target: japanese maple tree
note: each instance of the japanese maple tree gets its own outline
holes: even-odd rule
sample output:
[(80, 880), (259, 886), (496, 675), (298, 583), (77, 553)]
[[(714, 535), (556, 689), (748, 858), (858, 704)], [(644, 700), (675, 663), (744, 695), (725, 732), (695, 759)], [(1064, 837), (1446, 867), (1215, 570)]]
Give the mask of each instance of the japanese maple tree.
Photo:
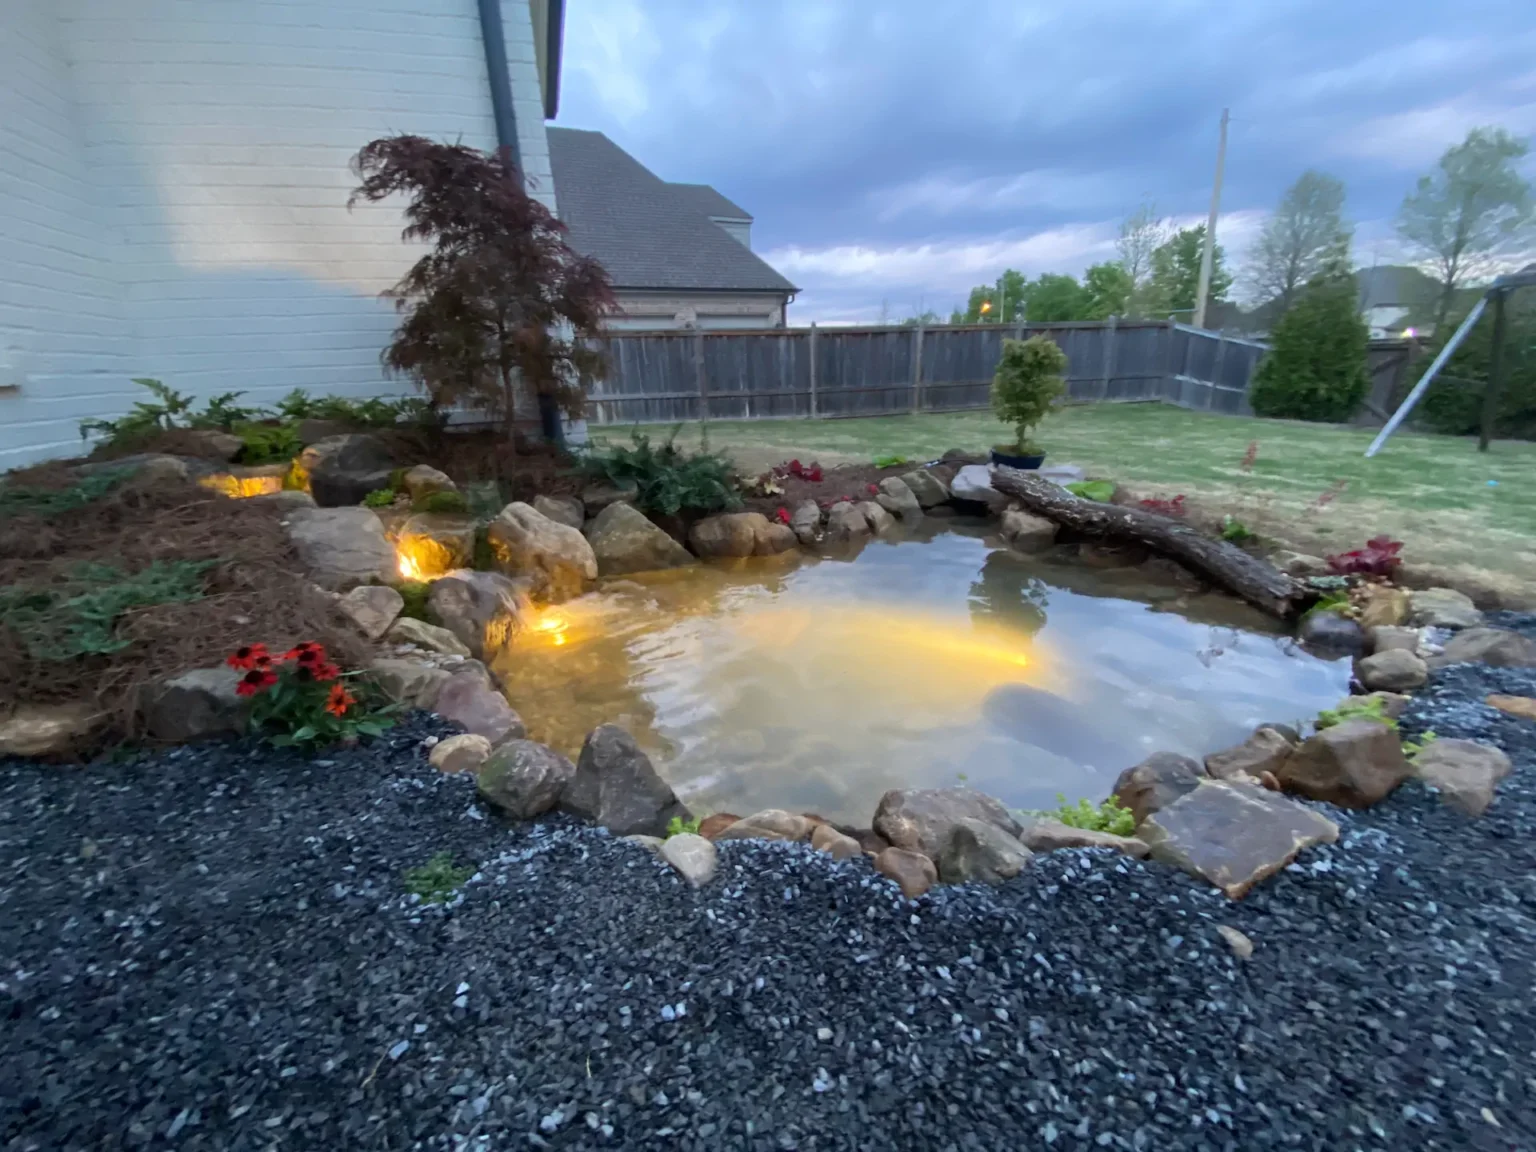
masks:
[(403, 240), (431, 246), (385, 295), (393, 300), (402, 320), (382, 358), (388, 369), (413, 377), (440, 409), (464, 401), (498, 417), (512, 442), (521, 388), (576, 418), (581, 414), (587, 386), (605, 372), (605, 358), (583, 341), (598, 335), (604, 316), (617, 305), (607, 273), (595, 259), (581, 255), (568, 245), (565, 226), (529, 192), (505, 148), (490, 153), (407, 134), (377, 139), (364, 146), (352, 163), (360, 182), (348, 205), (405, 197)]

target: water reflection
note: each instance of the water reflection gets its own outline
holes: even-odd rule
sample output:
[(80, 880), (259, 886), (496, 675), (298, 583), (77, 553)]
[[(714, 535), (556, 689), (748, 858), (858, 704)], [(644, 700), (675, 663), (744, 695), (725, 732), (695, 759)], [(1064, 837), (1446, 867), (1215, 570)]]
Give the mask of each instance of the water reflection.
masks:
[[(532, 735), (574, 755), (587, 731), (600, 722), (619, 722), (633, 731), (680, 793), (701, 810), (799, 807), (866, 824), (882, 791), (898, 785), (954, 785), (961, 777), (1019, 807), (1051, 804), (1056, 794), (1101, 796), (1119, 769), (1157, 748), (1199, 754), (1235, 742), (1259, 721), (1296, 719), (1333, 703), (1347, 687), (1348, 664), (1318, 661), (1269, 631), (1269, 621), (1224, 597), (1190, 594), (1134, 572), (1092, 570), (1023, 556), (988, 545), (983, 526), (952, 522), (914, 539), (876, 540), (840, 557), (755, 560), (621, 580), (558, 610), (558, 624), (526, 632), (496, 667)], [(1178, 597), (1198, 621), (1168, 609)]]

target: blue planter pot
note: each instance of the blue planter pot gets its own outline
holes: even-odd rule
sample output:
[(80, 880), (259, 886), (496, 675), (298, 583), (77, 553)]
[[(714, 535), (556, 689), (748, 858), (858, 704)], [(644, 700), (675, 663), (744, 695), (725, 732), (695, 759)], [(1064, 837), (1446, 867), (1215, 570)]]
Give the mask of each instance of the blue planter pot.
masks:
[(1041, 467), (1045, 459), (1045, 453), (1026, 455), (1009, 453), (993, 448), (991, 452), (991, 463), (1024, 470), (1035, 470)]

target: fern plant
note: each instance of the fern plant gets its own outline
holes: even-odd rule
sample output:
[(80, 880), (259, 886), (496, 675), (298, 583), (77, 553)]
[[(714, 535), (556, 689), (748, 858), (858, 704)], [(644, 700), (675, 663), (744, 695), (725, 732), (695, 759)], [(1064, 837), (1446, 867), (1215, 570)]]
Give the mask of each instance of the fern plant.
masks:
[(687, 454), (675, 445), (676, 429), (658, 446), (642, 433), (633, 433), (631, 446), (617, 446), (589, 453), (582, 461), (583, 471), (590, 477), (618, 487), (635, 487), (635, 505), (648, 514), (673, 515), (685, 510), (702, 513), (731, 510), (741, 507), (739, 478), (725, 456), (713, 453)]
[(82, 440), (98, 434), (114, 445), (131, 443), (156, 432), (187, 426), (194, 401), (193, 397), (177, 392), (158, 380), (151, 378), (134, 378), (132, 382), (150, 391), (154, 398), (150, 401), (136, 401), (129, 412), (116, 420), (90, 418), (80, 421), (79, 429)]

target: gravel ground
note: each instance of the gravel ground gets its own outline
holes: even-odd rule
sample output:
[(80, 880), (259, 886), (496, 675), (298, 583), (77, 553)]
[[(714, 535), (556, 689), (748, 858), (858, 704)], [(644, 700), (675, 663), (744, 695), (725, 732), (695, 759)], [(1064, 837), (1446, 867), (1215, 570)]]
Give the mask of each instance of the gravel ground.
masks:
[[(468, 779), (438, 777), (424, 762), (425, 717), (376, 744), (312, 762), (248, 745), (206, 746), (82, 769), (0, 763), (0, 1146), (7, 1149), (1007, 1149), (1524, 1149), (1536, 1147), (1536, 838), (1536, 737), (1476, 701), (1490, 689), (1536, 694), (1536, 672), (1461, 668), (1440, 672), (1404, 725), (1500, 740), (1519, 764), (1488, 817), (1470, 824), (1414, 784), (1369, 813), (1341, 816), (1345, 835), (1236, 905), (1168, 870), (1094, 852), (1055, 852), (1006, 887), (938, 890), (914, 906), (860, 862), (835, 863), (796, 845), (723, 844), (721, 880), (696, 894), (642, 849), (566, 823), (508, 830), (478, 813)], [(443, 850), (481, 870), (451, 907), (420, 907), (403, 894), (402, 872)], [(1257, 944), (1251, 960), (1236, 959), (1215, 928), (1237, 926)]]

